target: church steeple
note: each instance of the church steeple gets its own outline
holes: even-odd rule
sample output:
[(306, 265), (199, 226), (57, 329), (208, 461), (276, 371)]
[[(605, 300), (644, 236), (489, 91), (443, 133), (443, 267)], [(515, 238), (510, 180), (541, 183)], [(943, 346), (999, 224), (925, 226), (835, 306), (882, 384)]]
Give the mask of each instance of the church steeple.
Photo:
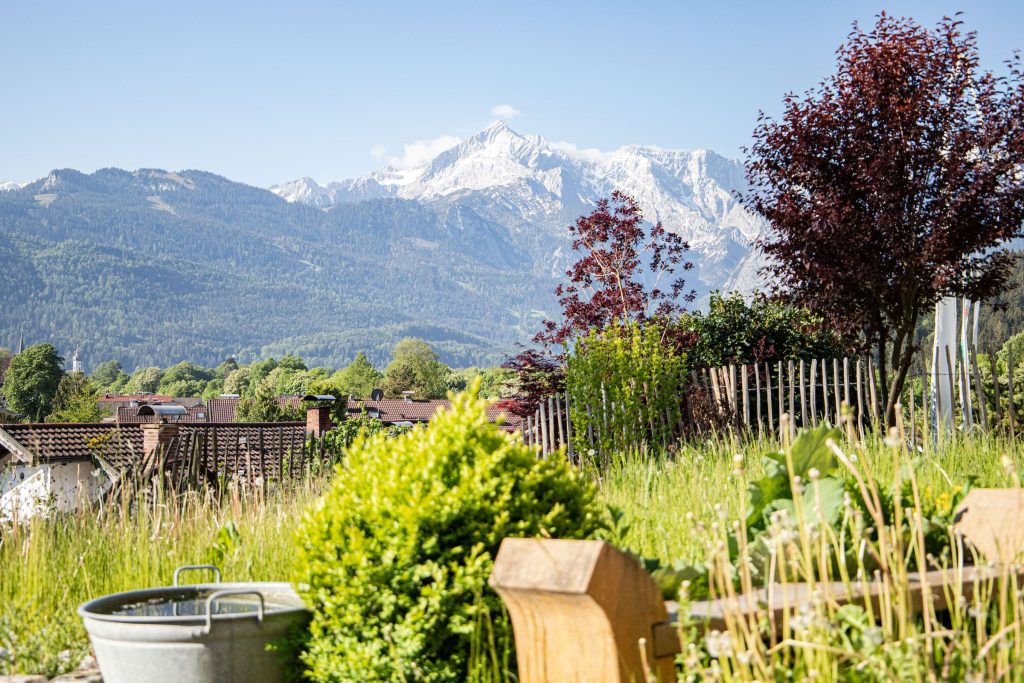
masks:
[(72, 361), (72, 372), (78, 373), (79, 372), (83, 372), (82, 364), (79, 353), (79, 350), (76, 348)]
[(23, 329), (22, 327), (21, 331), (18, 349), (19, 354), (23, 352), (24, 350), (24, 334)]

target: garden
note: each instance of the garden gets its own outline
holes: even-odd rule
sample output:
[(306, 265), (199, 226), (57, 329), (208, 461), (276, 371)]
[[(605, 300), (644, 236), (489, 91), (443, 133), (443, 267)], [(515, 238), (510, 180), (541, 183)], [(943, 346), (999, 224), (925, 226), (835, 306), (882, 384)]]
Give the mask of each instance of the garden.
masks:
[[(789, 97), (781, 120), (762, 119), (747, 164), (750, 210), (769, 220), (774, 231), (760, 243), (775, 287), (770, 296), (713, 295), (702, 310), (688, 312), (686, 242), (660, 224), (649, 225), (632, 198), (616, 192), (569, 228), (577, 260), (556, 292), (563, 316), (545, 323), (530, 348), (509, 361), (517, 396), (501, 406), (533, 429), (533, 417), (555, 397), (568, 415), (555, 449), (538, 448), (524, 428), (510, 433), (491, 422), (477, 382), (426, 426), (393, 430), (353, 417), (322, 438), (334, 466), (268, 488), (236, 479), (173, 494), (156, 482), (70, 513), (41, 516), (0, 528), (0, 673), (57, 675), (77, 669), (91, 648), (76, 606), (99, 595), (170, 583), (179, 565), (215, 564), (229, 580), (291, 583), (309, 611), (309, 624), (270, 644), (295, 681), (542, 681), (556, 659), (571, 663), (590, 642), (537, 654), (505, 593), (492, 587), (496, 559), (506, 538), (602, 542), (624, 554), (673, 606), (671, 660), (656, 666), (645, 637), (626, 644), (641, 666), (631, 671), (613, 664), (608, 680), (1024, 680), (1024, 599), (1018, 553), (987, 555), (958, 529), (965, 499), (981, 489), (1021, 490), (1024, 464), (1014, 383), (1022, 370), (1019, 338), (966, 342), (973, 307), (962, 307), (963, 344), (941, 352), (923, 319), (942, 300), (983, 301), (1004, 293), (1017, 259), (1007, 246), (1024, 232), (1024, 78), (1017, 60), (1006, 79), (978, 70), (975, 38), (951, 19), (930, 30), (882, 15), (871, 33), (856, 29), (838, 53), (837, 74), (803, 98)], [(793, 588), (803, 597), (776, 606), (772, 596)]]

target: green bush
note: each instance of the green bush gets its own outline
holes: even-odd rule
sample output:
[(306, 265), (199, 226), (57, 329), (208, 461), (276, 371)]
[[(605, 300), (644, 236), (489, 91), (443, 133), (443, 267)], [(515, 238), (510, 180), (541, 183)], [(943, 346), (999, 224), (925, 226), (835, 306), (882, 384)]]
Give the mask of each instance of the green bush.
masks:
[(682, 399), (687, 379), (688, 366), (686, 350), (667, 336), (671, 331), (662, 324), (650, 321), (646, 323), (613, 324), (601, 332), (594, 331), (578, 341), (567, 361), (566, 378), (576, 450), (584, 454), (593, 449), (602, 454), (629, 452), (646, 447), (666, 448), (677, 440), (682, 419)]
[(502, 538), (548, 535), (564, 538), (592, 537), (604, 524), (595, 489), (559, 458), (545, 461), (488, 422), (483, 401), (466, 392), (454, 398), (452, 410), (440, 414), (426, 427), (389, 440), (383, 433), (356, 438), (326, 495), (305, 515), (299, 532), (300, 564), (299, 590), (314, 614), (302, 657), (308, 678), (315, 681), (461, 681), (469, 678), (470, 650), (479, 640), (478, 625), (492, 621), (497, 643), (508, 638), (508, 625), (497, 597), (485, 585)]

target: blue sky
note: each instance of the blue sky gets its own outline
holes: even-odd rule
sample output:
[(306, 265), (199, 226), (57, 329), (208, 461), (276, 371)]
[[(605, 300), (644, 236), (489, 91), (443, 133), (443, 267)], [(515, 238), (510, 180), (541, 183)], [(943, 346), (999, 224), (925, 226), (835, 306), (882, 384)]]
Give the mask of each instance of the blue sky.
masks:
[(707, 147), (734, 157), (748, 141), (759, 108), (777, 114), (785, 91), (807, 89), (832, 71), (835, 51), (856, 19), (868, 23), (882, 9), (932, 25), (943, 15), (963, 9), (968, 29), (978, 30), (983, 62), (994, 69), (1024, 44), (1024, 2), (627, 2), (367, 2), (356, 4), (333, 2), (39, 2), (4, 0), (0, 14), (0, 179), (30, 180), (61, 166), (91, 171), (105, 166), (205, 169), (260, 186), (308, 175), (323, 181), (364, 174), (391, 159), (424, 152), (433, 140), (466, 137), (490, 123), (496, 105), (506, 105), (521, 113), (504, 117), (518, 131), (605, 150), (636, 142), (672, 148)]

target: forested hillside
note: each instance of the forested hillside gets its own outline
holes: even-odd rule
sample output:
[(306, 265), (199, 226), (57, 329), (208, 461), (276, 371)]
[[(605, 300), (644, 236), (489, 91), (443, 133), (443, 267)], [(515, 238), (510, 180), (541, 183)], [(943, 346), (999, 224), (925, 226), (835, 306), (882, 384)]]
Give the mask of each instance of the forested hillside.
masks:
[(22, 332), (27, 342), (52, 341), (68, 356), (79, 347), (88, 367), (106, 359), (117, 359), (128, 369), (186, 359), (213, 366), (230, 353), (241, 359), (293, 351), (317, 365), (343, 366), (362, 349), (377, 363), (385, 362), (389, 349), (404, 335), (427, 338), (445, 361), (453, 365), (492, 364), (528, 333), (554, 285), (532, 273), (532, 260), (511, 241), (508, 231), (465, 208), (438, 210), (400, 199), (380, 199), (323, 210), (286, 202), (270, 192), (199, 171), (172, 172), (105, 169), (90, 175), (63, 169), (20, 190), (0, 193), (0, 346), (15, 347)]

